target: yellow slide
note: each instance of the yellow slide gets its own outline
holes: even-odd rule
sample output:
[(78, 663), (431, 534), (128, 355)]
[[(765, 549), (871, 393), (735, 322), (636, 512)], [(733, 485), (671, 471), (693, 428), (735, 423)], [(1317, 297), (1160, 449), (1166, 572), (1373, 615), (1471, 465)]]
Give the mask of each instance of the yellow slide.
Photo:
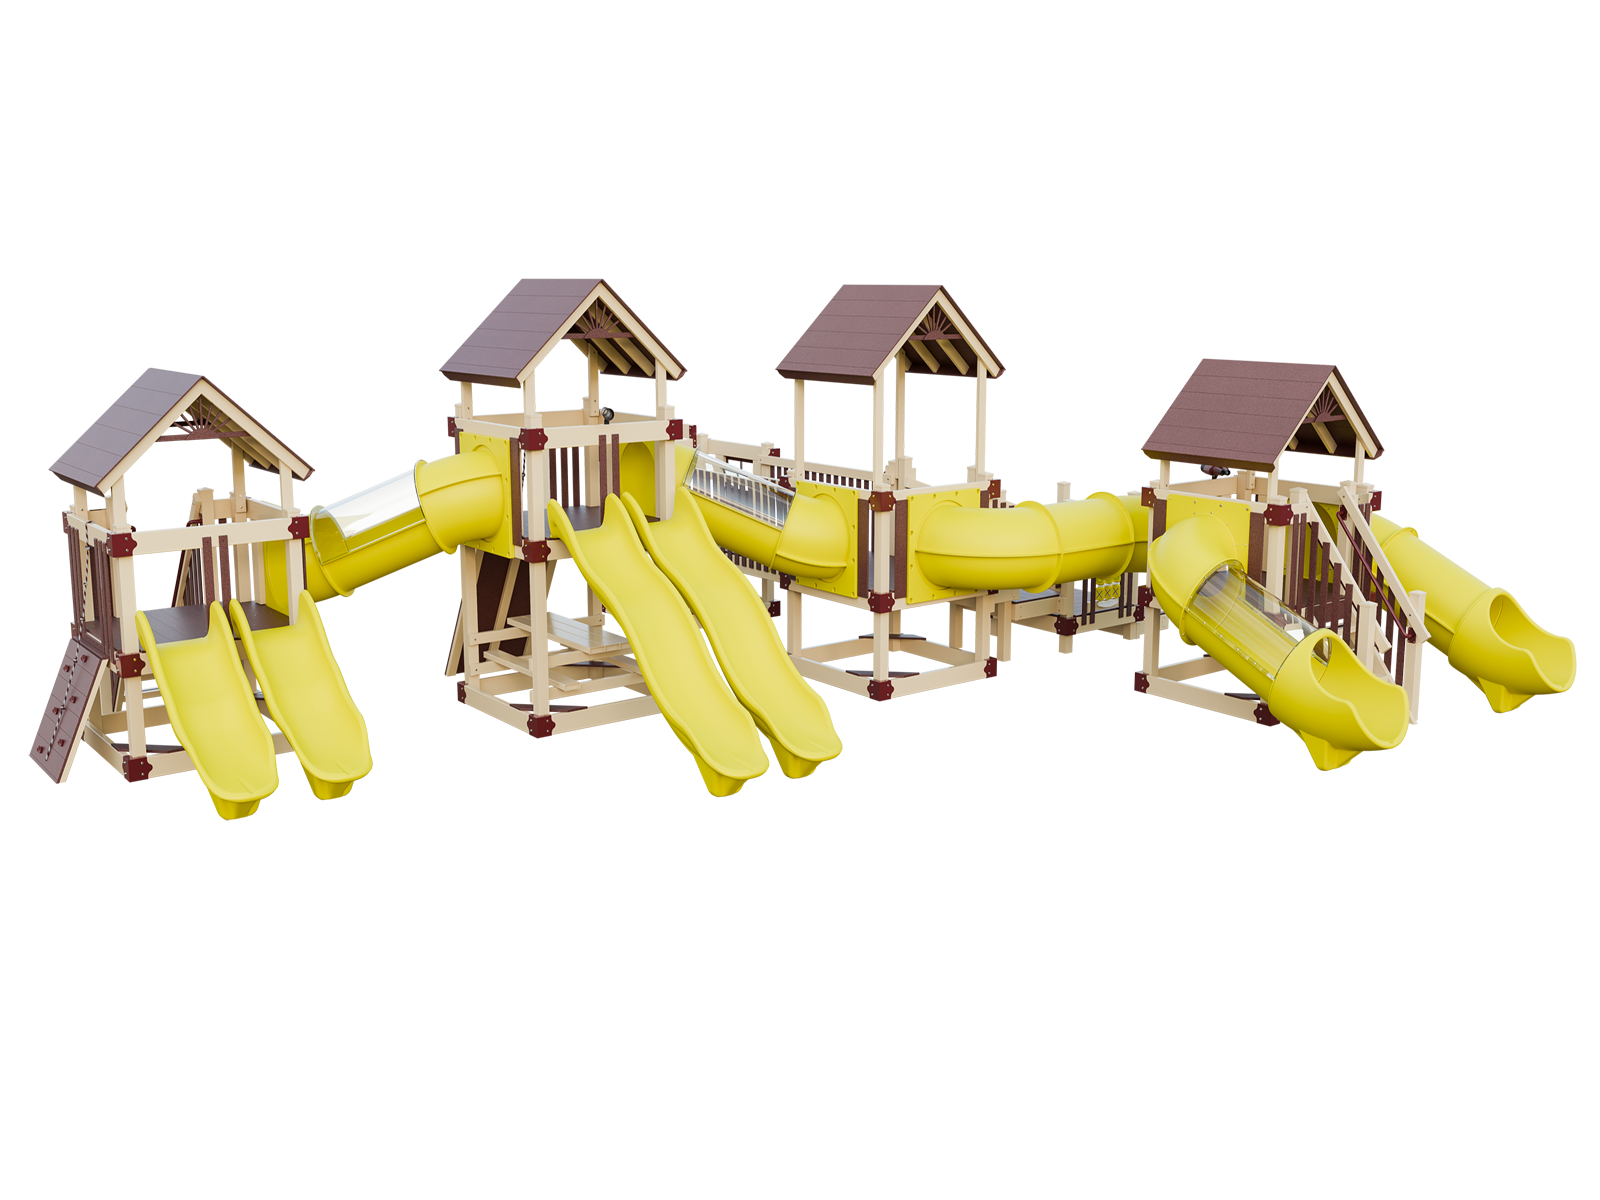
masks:
[(274, 743), (244, 672), (225, 613), (219, 603), (210, 604), (208, 634), (202, 638), (157, 644), (144, 612), (136, 612), (135, 619), (141, 645), (157, 680), (172, 730), (191, 759), (220, 816), (229, 820), (254, 814), (261, 799), (275, 791), (278, 781)]
[(366, 726), (350, 695), (309, 592), (302, 591), (295, 625), (253, 632), (237, 599), (230, 602), (230, 613), (272, 717), (296, 753), (315, 795), (324, 800), (348, 794), (354, 782), (370, 772), (372, 765)]
[(673, 731), (694, 756), (709, 792), (720, 797), (736, 793), (747, 779), (761, 775), (769, 765), (752, 718), (727, 687), (701, 637), (693, 615), (670, 580), (656, 566), (646, 552), (619, 496), (607, 495), (602, 527), (577, 533), (556, 501), (547, 504), (550, 531), (564, 542), (586, 580), (622, 627), (654, 700)]
[(1186, 643), (1199, 646), (1264, 700), (1273, 716), (1299, 734), (1320, 770), (1344, 766), (1361, 751), (1395, 748), (1404, 739), (1409, 721), (1409, 705), (1403, 688), (1375, 677), (1332, 631), (1316, 629), (1282, 606), (1245, 573), (1233, 535), (1221, 520), (1200, 514), (1176, 523), (1149, 548), (1149, 568), (1154, 592)]
[(798, 673), (755, 590), (718, 547), (691, 493), (679, 488), (671, 519), (651, 523), (631, 493), (623, 498), (639, 536), (657, 565), (677, 588), (700, 621), (732, 690), (770, 741), (785, 775), (792, 778), (808, 776), (819, 763), (837, 757), (843, 748), (825, 703)]
[(1406, 590), (1426, 591), (1425, 618), (1431, 641), (1446, 654), (1451, 665), (1471, 679), (1485, 694), (1496, 713), (1513, 710), (1533, 696), (1563, 692), (1572, 686), (1577, 668), (1573, 641), (1550, 633), (1533, 622), (1505, 588), (1491, 588), (1420, 539), (1414, 529), (1402, 527), (1376, 514), (1371, 521), (1373, 532)]

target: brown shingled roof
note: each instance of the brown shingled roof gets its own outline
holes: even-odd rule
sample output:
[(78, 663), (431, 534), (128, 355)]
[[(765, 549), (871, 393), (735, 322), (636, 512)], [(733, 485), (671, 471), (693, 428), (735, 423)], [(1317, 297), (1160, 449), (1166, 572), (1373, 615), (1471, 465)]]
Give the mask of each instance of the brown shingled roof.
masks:
[(668, 379), (677, 379), (687, 370), (602, 279), (521, 279), (440, 370), (447, 378), (458, 381), (513, 387), (520, 386), (523, 377), (559, 340), (570, 340), (582, 350), (592, 345), (599, 349), (602, 374), (653, 377), (658, 358), (665, 364)]
[(307, 479), (314, 469), (202, 375), (154, 369), (147, 369), (49, 469), (64, 481), (100, 495), (125, 474), (150, 446), (178, 422), (179, 436), (220, 438), (240, 447), (250, 464), (276, 474), (278, 458), (288, 459), (294, 478)]
[[(1367, 458), (1377, 458), (1383, 449), (1336, 366), (1203, 359), (1142, 448), (1149, 458), (1267, 471), (1285, 450), (1353, 457), (1358, 437), (1363, 441)], [(1330, 452), (1317, 426), (1334, 442)]]
[(990, 377), (998, 377), (1005, 368), (941, 285), (848, 285), (843, 285), (776, 369), (785, 378), (872, 385), (876, 373), (903, 348), (907, 349), (907, 368), (910, 373), (969, 375), (980, 356)]

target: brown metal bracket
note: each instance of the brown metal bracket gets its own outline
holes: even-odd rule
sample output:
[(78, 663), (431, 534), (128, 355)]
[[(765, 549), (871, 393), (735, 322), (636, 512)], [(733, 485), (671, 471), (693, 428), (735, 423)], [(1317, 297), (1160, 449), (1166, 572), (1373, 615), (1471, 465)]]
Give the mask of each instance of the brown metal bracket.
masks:
[(777, 447), (774, 447), (768, 450), (768, 457), (781, 457), (781, 449)]
[(879, 592), (873, 591), (868, 593), (868, 602), (869, 611), (875, 614), (889, 613), (894, 609), (895, 597), (892, 592)]
[(1370, 507), (1371, 511), (1376, 512), (1381, 510), (1382, 504), (1382, 490), (1376, 490), (1371, 494)]
[(538, 715), (530, 714), (528, 718), (528, 731), (532, 737), (541, 738), (552, 736), (555, 731), (555, 724), (553, 715)]
[(1269, 504), (1265, 510), (1266, 525), (1280, 527), (1289, 525), (1292, 518), (1292, 511), (1290, 505), (1278, 504)]
[(775, 618), (781, 616), (781, 601), (773, 600), (766, 605), (769, 616)]
[(693, 447), (697, 445), (697, 427), (694, 423), (687, 426), (687, 438)]
[(1135, 672), (1134, 681), (1134, 688), (1136, 692), (1148, 693), (1150, 680), (1147, 673), (1141, 671)]
[(525, 561), (532, 563), (540, 563), (548, 561), (551, 555), (551, 547), (548, 540), (536, 540), (524, 539), (522, 543), (522, 555)]
[(447, 418), (447, 436), (453, 438), (457, 437), (460, 431), (455, 418), (451, 416)]
[(988, 485), (988, 494), (991, 501), (998, 501), (1001, 497), (1002, 485), (1000, 479), (992, 479)]
[(130, 533), (111, 533), (107, 541), (107, 546), (110, 557), (117, 558), (133, 556), (137, 543)]
[(891, 680), (871, 680), (868, 686), (868, 695), (870, 699), (877, 701), (887, 701), (893, 696), (893, 686)]
[(459, 703), (466, 704), (466, 685), (464, 681), (458, 681), (456, 686), (457, 688), (457, 699)]
[(895, 507), (895, 499), (892, 491), (873, 491), (870, 496), (870, 510), (876, 513), (893, 512)]
[(1055, 630), (1058, 635), (1068, 637), (1075, 636), (1079, 629), (1079, 623), (1076, 618), (1059, 615), (1055, 618)]
[(1253, 713), (1256, 722), (1261, 725), (1270, 727), (1280, 724), (1279, 720), (1272, 715), (1266, 703), (1262, 701), (1255, 706)]
[(310, 537), (310, 521), (308, 515), (301, 515), (290, 518), (288, 528), (290, 537), (294, 539), (304, 539)]
[(666, 431), (668, 440), (677, 441), (682, 439), (684, 435), (684, 424), (681, 418), (672, 418), (667, 423)]
[(1137, 591), (1136, 604), (1140, 606), (1147, 606), (1153, 604), (1155, 600), (1153, 589), (1147, 585), (1139, 585)]
[(130, 782), (137, 782), (147, 780), (151, 773), (151, 764), (148, 758), (143, 756), (131, 757), (125, 754), (122, 758), (122, 770), (126, 780)]
[(791, 585), (794, 580), (793, 576), (781, 573), (779, 575), (779, 587), (783, 590), (789, 590)]
[(519, 430), (517, 441), (520, 449), (525, 452), (535, 452), (544, 450), (548, 440), (547, 432), (542, 428), (524, 428)]
[(998, 662), (996, 657), (990, 656), (986, 661), (984, 671), (985, 678), (996, 678), (998, 669)]
[(124, 678), (136, 678), (142, 676), (146, 666), (145, 661), (137, 654), (121, 654), (112, 660), (112, 665), (117, 674)]
[(1155, 500), (1154, 488), (1149, 487), (1142, 487), (1140, 493), (1140, 498), (1141, 506), (1148, 508), (1153, 507)]

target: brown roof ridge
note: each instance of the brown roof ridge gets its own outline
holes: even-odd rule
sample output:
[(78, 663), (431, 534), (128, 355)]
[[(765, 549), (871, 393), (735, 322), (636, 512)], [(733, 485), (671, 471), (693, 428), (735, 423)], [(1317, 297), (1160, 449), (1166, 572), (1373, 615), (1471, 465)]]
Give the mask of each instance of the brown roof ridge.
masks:
[(775, 369), (785, 378), (871, 385), (878, 370), (916, 335), (916, 324), (936, 304), (965, 329), (956, 336), (918, 339), (918, 355), (907, 355), (909, 372), (920, 374), (951, 373), (959, 376), (967, 374), (957, 363), (982, 358), (992, 378), (1004, 373), (1004, 365), (943, 284), (848, 284), (841, 287)]

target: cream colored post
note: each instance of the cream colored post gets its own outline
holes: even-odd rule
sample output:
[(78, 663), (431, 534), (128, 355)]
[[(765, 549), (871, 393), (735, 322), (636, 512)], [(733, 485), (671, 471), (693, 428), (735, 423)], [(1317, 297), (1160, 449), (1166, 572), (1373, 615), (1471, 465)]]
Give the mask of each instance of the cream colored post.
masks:
[(964, 610), (958, 605), (951, 602), (948, 607), (948, 625), (947, 642), (951, 649), (960, 649), (963, 641)]
[(1170, 460), (1161, 459), (1159, 469), (1159, 487), (1165, 489), (1170, 487), (1170, 483), (1171, 465)]
[[(121, 648), (123, 655), (136, 655), (140, 649), (135, 618), (137, 603), (132, 556), (113, 558), (113, 603), (120, 630)], [(146, 745), (141, 678), (137, 677), (123, 679), (127, 720), (128, 756), (143, 757), (146, 753)], [(124, 479), (119, 479), (112, 485), (108, 502), (107, 520), (113, 533), (131, 532), (128, 522)], [(110, 622), (102, 622), (102, 628), (107, 628)]]
[(986, 386), (987, 378), (986, 367), (980, 356), (975, 366), (977, 395), (976, 412), (976, 448), (975, 452), (976, 466), (980, 483), (986, 468)]
[(458, 407), (458, 420), (472, 419), (474, 415), (472, 385), (470, 381), (460, 381), (460, 399)]
[[(1410, 724), (1417, 724), (1419, 716), (1422, 663), (1427, 639), (1419, 637), (1418, 642), (1406, 645), (1404, 670), (1405, 678), (1403, 686), (1408, 698)], [(1426, 613), (1426, 592), (1418, 590), (1408, 593), (1414, 612)]]
[[(303, 542), (299, 539), (289, 539), (283, 543), (286, 560), (286, 600), (287, 614), (291, 624), (297, 622), (299, 595), (304, 586)], [(279, 473), (280, 502), (285, 518), (298, 515), (293, 506), (293, 473), (289, 462), (279, 460)]]
[(1357, 613), (1357, 658), (1368, 671), (1375, 674), (1378, 663), (1377, 641), (1378, 623), (1378, 606), (1375, 601), (1358, 599), (1355, 606)]
[(795, 461), (792, 480), (796, 485), (804, 479), (805, 465), (805, 420), (804, 379), (794, 379), (794, 400), (793, 404), (794, 430), (793, 456)]
[(1057, 490), (1056, 503), (1066, 503), (1071, 501), (1071, 482), (1058, 481), (1056, 486)]
[[(232, 449), (233, 481), (230, 520), (236, 523), (246, 521), (248, 502), (246, 493), (245, 460), (242, 450), (235, 444)], [(236, 545), (232, 547), (233, 559), (232, 577), (236, 596), (243, 603), (253, 599), (251, 572), (251, 553), (249, 545)]]
[[(903, 471), (903, 462), (905, 455), (907, 357), (903, 349), (896, 356), (896, 396), (894, 452), (897, 473)], [(905, 480), (900, 480), (898, 486), (905, 486)]]
[(479, 632), (477, 617), (477, 579), (482, 559), (482, 551), (463, 545), (458, 551), (461, 583), (461, 636), (463, 651), (463, 663), (467, 688), (478, 689), (481, 670), (478, 647), (473, 640)]
[(532, 428), (540, 424), (534, 420), (537, 409), (535, 381), (535, 372), (530, 372), (522, 384), (523, 410), (523, 426)]
[(1273, 463), (1267, 482), (1267, 494), (1268, 502), (1281, 503), (1279, 495), (1279, 486), (1281, 459), (1281, 454)]
[[(890, 559), (893, 537), (893, 510), (886, 512), (873, 512), (873, 564), (870, 590), (881, 594), (891, 592)], [(884, 487), (884, 437), (885, 427), (883, 374), (881, 368), (873, 380), (873, 427), (872, 480), (874, 490)], [(889, 628), (889, 613), (875, 613), (873, 617), (873, 680), (880, 681), (888, 680)]]
[(792, 588), (788, 593), (786, 602), (787, 620), (787, 651), (790, 656), (799, 656), (803, 648), (802, 631), (802, 606), (803, 594)]
[[(675, 442), (664, 439), (655, 443), (655, 512), (659, 519), (666, 520), (673, 516), (675, 497), (675, 480), (677, 472), (677, 460)], [(669, 413), (666, 401), (668, 376), (664, 363), (657, 359), (655, 370), (656, 419), (662, 420), (668, 419)]]
[(1159, 644), (1161, 629), (1161, 615), (1158, 605), (1153, 602), (1145, 606), (1145, 612), (1143, 634), (1144, 645), (1143, 652), (1143, 670), (1151, 680), (1159, 675)]
[(1364, 446), (1359, 436), (1357, 436), (1354, 452), (1354, 482), (1359, 485), (1364, 481)]
[[(548, 599), (549, 564), (528, 562), (530, 603), (528, 653), (530, 673), (530, 699), (535, 715), (548, 715), (549, 689)], [(548, 456), (541, 451), (525, 456), (525, 498), (528, 526), (526, 533), (530, 541), (545, 542), (546, 502), (549, 495)]]
[(991, 632), (991, 625), (994, 608), (994, 597), (985, 593), (976, 597), (974, 653), (976, 661), (983, 662), (990, 656)]
[[(601, 352), (591, 344), (588, 349), (588, 395), (584, 403), (585, 423), (591, 425), (599, 424), (601, 360)], [(584, 504), (591, 507), (604, 503), (599, 488), (599, 449), (598, 444), (584, 447)]]
[[(80, 538), (78, 567), (82, 583), (81, 592), (85, 622), (96, 621), (101, 618), (94, 610), (93, 588), (89, 586), (90, 572), (89, 548), (90, 544), (87, 537)], [(73, 496), (72, 513), (78, 520), (87, 522), (88, 517), (88, 501), (86, 488), (74, 485), (72, 489)]]

